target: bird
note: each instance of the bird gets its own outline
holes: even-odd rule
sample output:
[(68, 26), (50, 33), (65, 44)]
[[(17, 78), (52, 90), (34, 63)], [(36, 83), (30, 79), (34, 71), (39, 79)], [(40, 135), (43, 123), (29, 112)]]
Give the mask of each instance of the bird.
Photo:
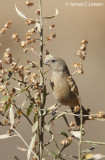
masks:
[[(79, 106), (80, 108), (80, 103), (78, 97), (79, 97), (79, 93), (78, 88), (73, 78), (72, 79), (72, 81), (75, 87), (75, 92), (72, 90), (68, 80), (68, 77), (72, 77), (67, 66), (66, 62), (61, 58), (57, 57), (55, 57), (47, 51), (46, 52), (46, 56), (44, 64), (49, 66), (52, 71), (52, 73), (50, 83), (53, 93), (54, 96), (61, 105), (68, 106), (70, 107), (72, 112), (75, 114), (80, 115), (80, 109), (79, 109), (76, 111), (74, 111), (75, 106)], [(89, 118), (89, 112), (88, 108), (87, 110), (82, 106), (81, 105), (82, 110), (82, 114), (87, 116), (82, 117), (82, 124), (84, 124), (86, 120), (90, 119)], [(81, 124), (80, 116), (74, 116), (77, 126), (80, 126)]]

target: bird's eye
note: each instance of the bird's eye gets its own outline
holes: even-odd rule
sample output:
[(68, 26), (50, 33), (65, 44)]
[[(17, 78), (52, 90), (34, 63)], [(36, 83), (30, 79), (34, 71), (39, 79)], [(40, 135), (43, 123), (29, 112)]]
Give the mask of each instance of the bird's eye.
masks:
[(53, 59), (50, 61), (54, 63), (56, 61)]

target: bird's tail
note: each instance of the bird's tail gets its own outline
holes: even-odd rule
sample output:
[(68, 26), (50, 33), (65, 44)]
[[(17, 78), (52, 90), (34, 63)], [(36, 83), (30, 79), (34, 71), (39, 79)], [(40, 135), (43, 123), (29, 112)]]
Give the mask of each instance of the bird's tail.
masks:
[[(86, 120), (89, 120), (89, 113), (91, 111), (87, 109), (87, 110), (82, 106), (81, 105), (82, 109), (82, 114), (85, 115), (83, 118), (82, 116), (82, 124), (84, 124)], [(80, 116), (74, 116), (77, 126), (80, 126), (81, 122)], [(70, 107), (72, 112), (75, 114), (80, 115), (80, 110), (78, 111), (74, 111), (74, 107)], [(88, 116), (86, 116), (86, 115), (87, 115)]]

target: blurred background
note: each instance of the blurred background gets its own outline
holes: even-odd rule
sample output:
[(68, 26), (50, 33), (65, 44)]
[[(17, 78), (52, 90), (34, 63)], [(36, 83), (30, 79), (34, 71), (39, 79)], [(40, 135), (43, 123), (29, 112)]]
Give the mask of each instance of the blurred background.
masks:
[[(43, 4), (43, 16), (49, 16), (55, 13), (56, 8), (60, 11), (56, 18), (45, 21), (44, 30), (44, 34), (45, 42), (50, 32), (49, 27), (51, 24), (55, 24), (55, 31), (57, 35), (56, 39), (49, 43), (45, 46), (44, 53), (46, 49), (54, 55), (62, 58), (66, 61), (71, 73), (74, 71), (73, 64), (81, 60), (75, 55), (80, 47), (80, 44), (83, 39), (87, 39), (89, 43), (88, 42), (87, 59), (83, 62), (84, 74), (82, 75), (73, 75), (79, 89), (81, 99), (84, 106), (91, 109), (91, 113), (96, 113), (99, 111), (105, 111), (105, 6), (101, 7), (74, 7), (66, 6), (65, 3), (72, 1), (64, 0), (42, 0)], [(5, 23), (10, 20), (13, 22), (12, 26), (5, 34), (0, 37), (0, 42), (3, 44), (0, 48), (0, 59), (2, 59), (4, 53), (6, 48), (11, 48), (12, 55), (16, 59), (20, 58), (19, 63), (22, 64), (26, 64), (26, 59), (34, 59), (37, 63), (38, 59), (37, 56), (30, 53), (25, 54), (22, 50), (11, 38), (12, 34), (15, 33), (19, 34), (21, 40), (24, 40), (25, 34), (32, 26), (27, 26), (24, 22), (17, 14), (15, 10), (15, 3), (18, 9), (24, 13), (26, 17), (33, 18), (38, 18), (35, 13), (38, 8), (38, 0), (31, 0), (35, 4), (29, 9), (25, 4), (25, 0), (20, 1), (18, 0), (7, 0), (9, 1), (0, 0), (0, 16), (1, 14), (0, 23), (0, 28), (2, 28)], [(19, 138), (14, 137), (10, 139), (0, 140), (0, 159), (3, 160), (14, 160), (15, 154), (21, 160), (26, 159), (26, 154), (16, 149), (16, 146), (24, 146), (24, 145)], [(105, 142), (105, 122), (95, 121), (87, 122), (87, 125), (85, 126), (86, 134), (84, 138), (88, 140), (99, 141)], [(31, 127), (27, 125), (23, 118), (20, 125), (19, 130), (27, 142), (30, 143), (32, 133), (31, 132)], [(62, 120), (62, 124), (60, 127), (61, 119), (56, 122), (54, 129), (56, 133), (65, 130), (66, 127), (64, 122)], [(46, 104), (46, 108), (52, 106), (56, 102), (52, 94), (50, 94)], [(98, 146), (93, 153), (105, 154), (105, 146)], [(67, 152), (75, 154), (78, 147), (74, 144)], [(49, 84), (51, 72), (46, 74), (47, 80), (47, 87), (49, 91), (50, 89)], [(0, 128), (0, 135), (6, 133), (7, 129), (2, 127)], [(40, 44), (36, 43), (35, 46), (37, 53)], [(103, 2), (103, 0), (89, 0), (92, 2)], [(74, 2), (85, 2), (82, 0), (75, 0)]]

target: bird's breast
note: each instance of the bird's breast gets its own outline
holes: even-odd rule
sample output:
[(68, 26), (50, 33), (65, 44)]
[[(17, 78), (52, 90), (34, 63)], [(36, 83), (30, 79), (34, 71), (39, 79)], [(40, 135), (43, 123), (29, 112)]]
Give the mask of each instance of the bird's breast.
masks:
[(65, 105), (69, 105), (69, 101), (71, 92), (70, 87), (68, 83), (67, 78), (62, 76), (61, 73), (59, 73), (53, 72), (52, 74), (51, 81), (53, 93), (55, 97), (60, 103)]

